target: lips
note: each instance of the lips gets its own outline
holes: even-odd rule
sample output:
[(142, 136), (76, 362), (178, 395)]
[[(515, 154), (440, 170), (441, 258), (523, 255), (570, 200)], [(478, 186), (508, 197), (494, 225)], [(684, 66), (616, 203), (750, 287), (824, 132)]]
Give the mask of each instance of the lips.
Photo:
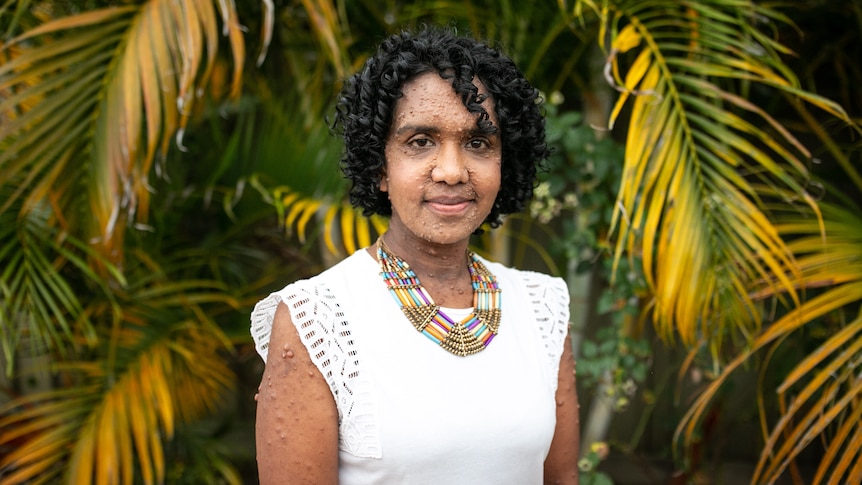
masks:
[(475, 200), (471, 197), (458, 195), (440, 195), (437, 196), (426, 198), (425, 203), (429, 205), (432, 209), (440, 213), (451, 214), (459, 213), (465, 210)]

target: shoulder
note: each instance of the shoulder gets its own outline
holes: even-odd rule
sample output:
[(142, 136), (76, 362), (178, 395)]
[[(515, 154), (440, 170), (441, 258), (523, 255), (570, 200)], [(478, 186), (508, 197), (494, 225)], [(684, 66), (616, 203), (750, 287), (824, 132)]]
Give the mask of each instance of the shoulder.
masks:
[[(540, 339), (540, 352), (545, 355), (544, 360), (550, 376), (556, 376), (568, 333), (570, 310), (570, 297), (566, 281), (562, 278), (538, 272), (511, 268), (495, 262), (483, 260), (486, 266), (497, 277), (503, 292), (515, 296), (518, 305), (528, 308), (532, 316), (531, 320)], [(552, 388), (556, 389), (556, 380), (554, 378)], [(504, 303), (511, 300), (504, 295)]]
[(313, 324), (320, 332), (329, 333), (331, 325), (335, 325), (339, 304), (337, 296), (340, 289), (350, 280), (350, 276), (358, 273), (368, 257), (364, 250), (360, 250), (319, 274), (309, 278), (297, 280), (270, 294), (258, 302), (252, 310), (250, 332), (253, 338), (257, 352), (266, 361), (275, 315), (280, 303), (284, 303), (296, 328), (304, 328)]

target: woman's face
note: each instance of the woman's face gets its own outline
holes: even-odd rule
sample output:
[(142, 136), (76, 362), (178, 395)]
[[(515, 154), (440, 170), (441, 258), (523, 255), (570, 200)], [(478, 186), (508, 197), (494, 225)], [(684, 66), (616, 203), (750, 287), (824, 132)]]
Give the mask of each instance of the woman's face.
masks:
[[(477, 125), (478, 114), (469, 113), (449, 81), (443, 79), (435, 72), (427, 72), (416, 77), (403, 85), (403, 96), (397, 100), (385, 149), (386, 171), (380, 183), (380, 191), (387, 192), (392, 206), (391, 231), (407, 231), (403, 236), (412, 237), (437, 244), (452, 244), (468, 238), (485, 220), (492, 208), (500, 187), (502, 146), (499, 133), (489, 134), (480, 132)], [(498, 126), (492, 98), (488, 97), (482, 104), (494, 126)], [(480, 94), (487, 94), (484, 85), (476, 79)]]

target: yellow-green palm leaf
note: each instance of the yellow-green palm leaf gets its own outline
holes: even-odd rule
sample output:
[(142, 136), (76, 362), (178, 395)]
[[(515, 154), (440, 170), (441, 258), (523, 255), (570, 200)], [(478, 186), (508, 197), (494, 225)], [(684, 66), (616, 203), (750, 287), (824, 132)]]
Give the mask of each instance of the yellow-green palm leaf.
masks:
[[(0, 411), (0, 445), (21, 441), (13, 451), (0, 459), (0, 484), (35, 483), (99, 483), (128, 484), (137, 483), (135, 477), (147, 484), (164, 483), (167, 466), (163, 441), (171, 438), (178, 423), (187, 423), (216, 410), (233, 384), (232, 372), (223, 356), (227, 339), (206, 317), (203, 310), (188, 311), (200, 303), (213, 302), (232, 303), (222, 289), (206, 281), (188, 281), (181, 284), (156, 284), (136, 291), (135, 301), (124, 301), (121, 319), (106, 340), (109, 344), (102, 348), (103, 361), (79, 361), (57, 365), (59, 373), (81, 384), (72, 387), (21, 397)], [(188, 314), (201, 317), (190, 320)]]
[(388, 223), (385, 218), (375, 215), (368, 218), (364, 217), (359, 209), (354, 208), (347, 203), (331, 203), (323, 199), (305, 196), (289, 187), (281, 186), (274, 189), (271, 200), (275, 207), (286, 230), (290, 233), (295, 233), (301, 242), (305, 242), (308, 236), (308, 223), (315, 220), (320, 223), (315, 230), (316, 234), (322, 235), (324, 245), (331, 255), (343, 257), (371, 244), (374, 237), (385, 232)]
[[(0, 127), (0, 180), (17, 188), (15, 193), (1, 202), (0, 211), (8, 210), (18, 199), (24, 199), (23, 210), (28, 211), (47, 198), (53, 201), (56, 208), (68, 207), (69, 200), (78, 200), (86, 213), (59, 213), (55, 216), (68, 227), (79, 228), (86, 238), (97, 242), (101, 253), (116, 263), (122, 260), (124, 230), (127, 223), (147, 220), (151, 190), (147, 181), (154, 164), (161, 160), (175, 136), (179, 144), (195, 103), (211, 79), (221, 35), (227, 35), (235, 66), (230, 83), (232, 96), (238, 96), (245, 53), (244, 42), (233, 1), (195, 0), (182, 1), (152, 0), (132, 5), (106, 8), (51, 20), (1, 45), (0, 52), (8, 60), (0, 66), (0, 92), (12, 93), (0, 103), (0, 115), (5, 120)], [(265, 38), (272, 28), (263, 28)]]
[(752, 339), (758, 329), (761, 312), (747, 290), (756, 281), (767, 281), (784, 290), (792, 301), (798, 301), (794, 288), (793, 256), (774, 225), (766, 206), (766, 195), (781, 191), (816, 207), (805, 190), (809, 152), (778, 121), (737, 93), (742, 83), (758, 83), (796, 95), (846, 120), (843, 111), (836, 104), (802, 91), (779, 57), (786, 49), (756, 29), (753, 18), (782, 19), (776, 12), (747, 1), (584, 1), (577, 4), (591, 6), (600, 16), (610, 37), (607, 77), (621, 93), (610, 119), (612, 127), (625, 107), (629, 107), (624, 171), (614, 222), (618, 239), (617, 258), (625, 251), (642, 256), (646, 279), (655, 296), (651, 314), (661, 334), (670, 340), (675, 329), (685, 344), (692, 345), (706, 336), (716, 352), (726, 331), (732, 328)]
[[(772, 425), (764, 422), (764, 438), (766, 442), (752, 483), (773, 483), (813, 440), (821, 440), (826, 451), (819, 465), (814, 483), (858, 483), (860, 476), (858, 451), (862, 445), (862, 385), (859, 356), (862, 351), (862, 314), (858, 314), (791, 370), (777, 390), (782, 409), (780, 419)], [(699, 421), (720, 388), (731, 374), (759, 351), (780, 344), (786, 336), (826, 316), (845, 311), (862, 302), (862, 221), (857, 210), (848, 210), (831, 204), (821, 203), (825, 232), (814, 213), (797, 212), (775, 224), (779, 234), (790, 241), (787, 246), (796, 256), (799, 278), (794, 280), (805, 300), (763, 331), (754, 341), (752, 346), (732, 361), (698, 399), (676, 432), (688, 442), (692, 439)], [(752, 294), (752, 298), (759, 299), (775, 295), (775, 287), (767, 285), (761, 290)]]

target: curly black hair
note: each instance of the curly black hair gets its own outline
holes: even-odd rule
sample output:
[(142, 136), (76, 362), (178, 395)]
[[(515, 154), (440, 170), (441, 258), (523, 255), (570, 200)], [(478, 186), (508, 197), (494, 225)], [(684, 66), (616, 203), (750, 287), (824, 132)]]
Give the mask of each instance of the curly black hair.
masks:
[(477, 76), (493, 99), (502, 142), (501, 188), (486, 222), (492, 227), (501, 225), (501, 216), (521, 211), (533, 195), (537, 170), (550, 154), (545, 139), (545, 127), (538, 90), (530, 85), (513, 61), (495, 49), (472, 38), (461, 36), (443, 28), (425, 27), (417, 32), (405, 31), (390, 37), (381, 43), (375, 55), (368, 59), (360, 71), (345, 81), (337, 103), (333, 130), (343, 136), (344, 152), (341, 162), (342, 173), (351, 181), (350, 200), (354, 207), (361, 208), (366, 216), (374, 214), (391, 216), (392, 209), (386, 193), (379, 191), (379, 184), (385, 168), (385, 147), (396, 102), (403, 95), (402, 88), (405, 83), (420, 74), (436, 71), (443, 79), (451, 79), (453, 88), (469, 111), (478, 114), (477, 125), (481, 131), (495, 130), (484, 107), (473, 79)]

